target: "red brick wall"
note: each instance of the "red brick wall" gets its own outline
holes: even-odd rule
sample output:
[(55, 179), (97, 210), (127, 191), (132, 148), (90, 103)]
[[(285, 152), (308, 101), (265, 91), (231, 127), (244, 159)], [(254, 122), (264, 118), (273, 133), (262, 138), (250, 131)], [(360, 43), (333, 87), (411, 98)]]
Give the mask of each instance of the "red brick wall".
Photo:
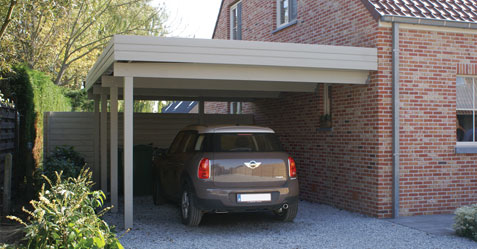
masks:
[(204, 103), (204, 113), (207, 114), (228, 114), (229, 112), (229, 107), (228, 102), (211, 102), (207, 101), (205, 102)]
[[(298, 3), (297, 16), (298, 23), (282, 30), (272, 33), (276, 28), (276, 0), (242, 0), (243, 15), (242, 20), (243, 26), (242, 39), (246, 40), (284, 42), (352, 46), (375, 47), (375, 42), (374, 37), (369, 35), (374, 33), (377, 27), (377, 23), (371, 16), (360, 0), (349, 1), (343, 0), (337, 0), (333, 1), (325, 0), (297, 0)], [(229, 30), (230, 21), (229, 10), (230, 6), (236, 3), (236, 0), (224, 0), (215, 34), (213, 39), (230, 39)]]
[[(354, 85), (336, 85), (332, 86), (333, 131), (319, 130), (320, 117), (323, 113), (322, 84), (317, 94), (289, 93), (278, 99), (256, 101), (252, 106), (244, 105), (244, 113), (254, 113), (257, 124), (271, 127), (278, 133), (285, 147), (297, 161), (301, 195), (305, 199), (325, 203), (374, 216), (380, 216), (378, 201), (378, 180), (379, 140), (378, 127), (377, 74), (373, 74), (371, 84), (364, 86)], [(376, 38), (377, 23), (359, 1), (334, 1), (298, 0), (298, 23), (280, 31), (272, 34), (275, 27), (275, 1), (243, 0), (243, 39), (253, 40), (372, 47), (376, 46)], [(228, 39), (228, 6), (236, 2), (225, 0), (216, 32), (215, 38)]]
[[(378, 48), (378, 71), (371, 74), (371, 83), (365, 86), (333, 85), (333, 131), (317, 131), (323, 107), (321, 90), (316, 94), (285, 94), (283, 98), (257, 101), (243, 109), (248, 113), (255, 112), (257, 124), (269, 126), (277, 131), (285, 147), (297, 160), (302, 197), (308, 200), (317, 201), (379, 217), (391, 217), (392, 191), (392, 42), (391, 29), (377, 25), (360, 1), (298, 0), (298, 23), (276, 33), (271, 32), (276, 28), (275, 1), (243, 0), (243, 39), (269, 41), (372, 47)], [(402, 29), (401, 34), (401, 170), (401, 215), (432, 214), (450, 212), (459, 206), (477, 202), (477, 155), (455, 154), (455, 136), (456, 98), (455, 79), (457, 74), (477, 74), (477, 35)], [(236, 1), (225, 0), (214, 38), (228, 39), (228, 7)]]
[[(428, 214), (450, 212), (462, 205), (477, 202), (477, 154), (455, 154), (456, 136), (456, 88), (455, 83), (457, 74), (476, 74), (472, 71), (477, 65), (477, 34), (462, 34), (446, 32), (437, 32), (403, 29), (400, 36), (401, 68), (401, 163), (401, 213), (406, 214)], [(458, 65), (470, 65), (460, 67)]]

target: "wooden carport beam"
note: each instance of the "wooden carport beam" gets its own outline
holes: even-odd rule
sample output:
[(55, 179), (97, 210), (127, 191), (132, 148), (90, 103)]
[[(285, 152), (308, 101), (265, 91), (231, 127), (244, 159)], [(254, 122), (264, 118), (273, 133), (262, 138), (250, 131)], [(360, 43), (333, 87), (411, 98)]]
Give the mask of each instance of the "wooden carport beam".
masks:
[[(245, 91), (209, 90), (185, 89), (175, 89), (143, 88), (139, 88), (135, 87), (134, 94), (135, 100), (196, 100), (204, 98), (210, 101), (214, 100), (229, 101), (239, 101), (250, 100), (260, 98), (279, 98), (281, 93), (278, 91)], [(119, 87), (119, 99), (122, 99), (122, 89), (123, 85), (119, 82), (123, 81), (122, 77), (102, 76), (103, 81), (103, 85), (108, 86), (108, 87), (102, 87), (96, 84), (93, 88), (93, 94), (109, 94), (109, 87), (115, 86)], [(306, 92), (315, 92), (316, 87), (315, 84), (306, 83)], [(163, 79), (155, 79), (157, 83), (159, 80), (162, 84)], [(137, 83), (137, 79), (135, 78), (135, 84)]]
[[(176, 90), (179, 94), (181, 90), (185, 92), (192, 90), (213, 91), (252, 92), (256, 91), (260, 92), (314, 92), (318, 82), (292, 82), (270, 81), (259, 81), (245, 80), (241, 81), (233, 80), (215, 80), (193, 79), (182, 79), (160, 78), (144, 78), (138, 77), (134, 79), (134, 84), (136, 89), (153, 89)], [(116, 79), (121, 77), (112, 77), (115, 81), (106, 81), (102, 82), (102, 87), (121, 86), (121, 81)]]
[[(369, 71), (359, 70), (347, 70), (327, 69), (305, 68), (281, 67), (259, 66), (245, 66), (235, 65), (213, 64), (173, 63), (128, 63), (114, 62), (114, 76), (122, 76), (152, 78), (187, 79), (201, 80), (200, 79), (209, 81), (214, 80), (224, 80), (229, 82), (227, 90), (242, 90), (231, 87), (230, 85), (235, 83), (229, 81), (260, 81), (294, 83), (292, 82), (313, 83), (331, 83), (354, 84), (366, 84), (368, 79)], [(143, 88), (153, 88), (158, 83), (154, 81), (154, 85), (146, 84)], [(135, 86), (139, 88), (143, 87), (139, 81)], [(223, 88), (213, 88), (217, 90)]]

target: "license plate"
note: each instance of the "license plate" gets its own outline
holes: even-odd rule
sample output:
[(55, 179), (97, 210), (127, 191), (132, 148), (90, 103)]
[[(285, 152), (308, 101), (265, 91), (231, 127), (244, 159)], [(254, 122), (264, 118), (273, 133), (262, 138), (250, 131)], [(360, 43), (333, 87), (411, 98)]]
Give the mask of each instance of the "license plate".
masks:
[(271, 201), (271, 194), (269, 193), (262, 193), (260, 194), (237, 194), (237, 202), (267, 202)]

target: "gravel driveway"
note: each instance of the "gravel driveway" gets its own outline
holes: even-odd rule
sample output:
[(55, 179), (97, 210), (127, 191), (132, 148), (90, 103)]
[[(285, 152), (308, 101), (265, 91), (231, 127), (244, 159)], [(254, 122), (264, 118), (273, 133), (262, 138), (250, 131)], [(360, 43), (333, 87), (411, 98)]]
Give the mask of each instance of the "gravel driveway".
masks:
[[(178, 207), (171, 204), (162, 205), (157, 207), (152, 204), (151, 198), (137, 198), (134, 205), (135, 225), (134, 229), (119, 239), (125, 248), (136, 248), (140, 249), (153, 248), (278, 248), (477, 248), (477, 242), (455, 236), (440, 236), (426, 233), (383, 220), (368, 217), (358, 214), (340, 210), (329, 206), (316, 204), (303, 201), (300, 202), (298, 215), (293, 223), (284, 223), (273, 220), (273, 215), (265, 213), (247, 214), (217, 214), (205, 215), (200, 226), (194, 228), (186, 227), (180, 223)], [(120, 236), (123, 216), (121, 208), (117, 214), (109, 213), (104, 219), (110, 224), (118, 226), (118, 232)]]

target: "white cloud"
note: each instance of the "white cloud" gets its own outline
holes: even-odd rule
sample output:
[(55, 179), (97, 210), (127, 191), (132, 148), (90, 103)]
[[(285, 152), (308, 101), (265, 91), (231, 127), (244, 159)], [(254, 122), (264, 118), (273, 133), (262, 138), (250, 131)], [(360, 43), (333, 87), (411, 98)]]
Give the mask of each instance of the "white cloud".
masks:
[(211, 38), (215, 25), (220, 6), (221, 0), (152, 0), (152, 5), (157, 6), (163, 3), (169, 15), (169, 19), (167, 24), (170, 28), (169, 30), (171, 34), (169, 36), (204, 38)]

